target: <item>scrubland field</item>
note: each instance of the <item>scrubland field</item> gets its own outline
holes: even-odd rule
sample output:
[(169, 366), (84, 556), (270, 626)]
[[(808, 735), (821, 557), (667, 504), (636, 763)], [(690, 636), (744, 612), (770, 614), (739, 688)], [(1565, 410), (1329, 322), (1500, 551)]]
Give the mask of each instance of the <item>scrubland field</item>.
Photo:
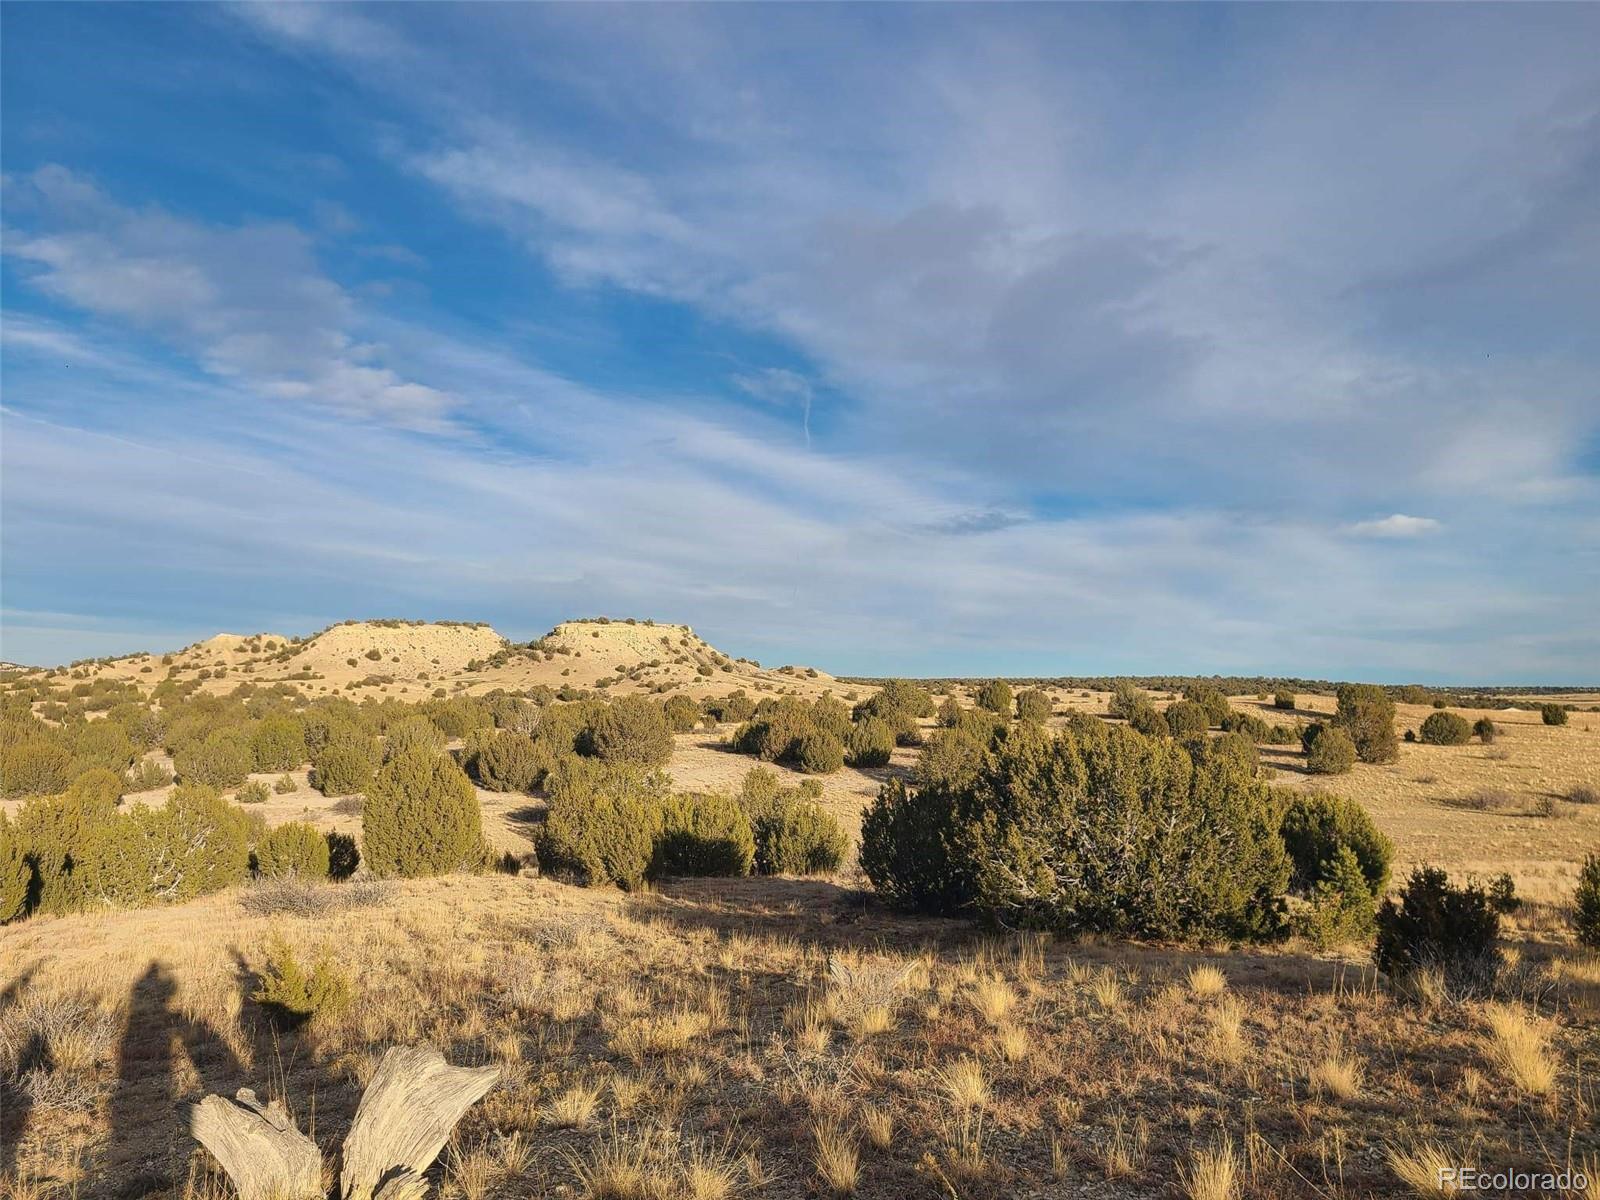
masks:
[[(1374, 718), (1341, 716), (1334, 691), (1232, 693), (1016, 684), (1030, 699), (963, 682), (925, 692), (728, 659), (681, 626), (571, 621), (531, 647), (511, 647), (485, 626), (339, 625), (313, 639), (219, 637), (184, 651), (5, 676), (6, 839), (20, 893), (0, 934), (0, 1193), (17, 1199), (231, 1196), (226, 1176), (190, 1136), (186, 1105), (247, 1086), (281, 1101), (332, 1161), (386, 1047), (427, 1043), (455, 1064), (499, 1066), (499, 1082), (461, 1121), (428, 1178), (440, 1196), (715, 1200), (722, 1197), (1376, 1197), (1443, 1194), (1438, 1166), (1600, 1176), (1600, 952), (1581, 941), (1584, 862), (1600, 845), (1600, 694), (1394, 697), (1380, 714), (1395, 757), (1319, 771), (1313, 724), (1366, 745)], [(1181, 906), (1124, 881), (1128, 902), (1065, 901), (1076, 872), (1046, 845), (1061, 795), (1100, 814), (1164, 788), (1214, 866), (1190, 870), (1181, 843), (1149, 869), (1187, 890)], [(1442, 867), (1463, 906), (1498, 929), (1463, 958), (1376, 966), (1374, 908), (1420, 912), (1407, 881), (1416, 867)], [(930, 897), (920, 814), (990, 800), (958, 903)], [(1335, 813), (1374, 890), (1293, 849), (1294, 812)], [(1095, 868), (1120, 879), (1167, 830), (1129, 823), (1127, 844)], [(1462, 741), (1410, 741), (1438, 711), (1495, 727)], [(1239, 895), (1197, 874), (1234, 875), (1237, 833), (1263, 846)], [(342, 874), (321, 839), (345, 834), (363, 854), (352, 878)], [(1537, 1182), (1480, 1194), (1582, 1196)], [(1378, 878), (1365, 855), (1381, 841), (1386, 868)]]

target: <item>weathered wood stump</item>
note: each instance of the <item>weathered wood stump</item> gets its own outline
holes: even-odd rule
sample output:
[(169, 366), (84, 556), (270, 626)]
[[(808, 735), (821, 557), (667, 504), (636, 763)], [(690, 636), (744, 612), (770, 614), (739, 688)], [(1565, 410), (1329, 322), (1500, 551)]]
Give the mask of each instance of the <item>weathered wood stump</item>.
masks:
[[(438, 1051), (430, 1047), (393, 1047), (387, 1051), (365, 1092), (344, 1145), (340, 1185), (341, 1200), (373, 1200), (375, 1190), (406, 1168), (421, 1182), (421, 1175), (439, 1154), (459, 1120), (492, 1086), (499, 1076), (499, 1067), (467, 1068), (449, 1066)], [(396, 1197), (413, 1193), (397, 1192)]]
[[(343, 1148), (339, 1200), (423, 1200), (428, 1188), (423, 1174), (440, 1153), (459, 1119), (497, 1082), (499, 1067), (467, 1068), (450, 1066), (432, 1047), (390, 1047), (368, 1085)], [(280, 1102), (263, 1105), (248, 1087), (231, 1101), (212, 1094), (191, 1109), (190, 1132), (217, 1160), (243, 1200), (322, 1200), (322, 1156), (313, 1141), (298, 1130)]]
[(262, 1105), (251, 1088), (242, 1088), (232, 1101), (213, 1094), (191, 1109), (190, 1133), (215, 1157), (236, 1188), (241, 1200), (315, 1200), (322, 1195), (321, 1156), (314, 1142), (297, 1129), (280, 1101)]

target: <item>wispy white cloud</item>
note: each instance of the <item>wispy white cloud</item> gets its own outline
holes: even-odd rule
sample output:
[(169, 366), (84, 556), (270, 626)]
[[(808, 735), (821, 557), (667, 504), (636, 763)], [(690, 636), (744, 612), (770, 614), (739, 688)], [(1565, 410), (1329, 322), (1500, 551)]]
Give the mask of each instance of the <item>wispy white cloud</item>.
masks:
[(1411, 539), (1438, 532), (1443, 527), (1437, 519), (1396, 513), (1388, 516), (1352, 523), (1346, 526), (1346, 531), (1354, 536), (1387, 539)]
[(357, 337), (358, 314), (348, 294), (318, 268), (308, 237), (285, 224), (249, 224), (217, 228), (155, 209), (124, 208), (83, 175), (52, 165), (9, 184), (6, 195), (13, 225), (7, 232), (4, 249), (40, 291), (89, 312), (153, 333), (188, 351), (212, 374), (239, 381), (262, 398), (309, 402), (418, 429), (442, 429), (455, 402), (448, 392), (402, 377), (379, 361), (379, 349)]

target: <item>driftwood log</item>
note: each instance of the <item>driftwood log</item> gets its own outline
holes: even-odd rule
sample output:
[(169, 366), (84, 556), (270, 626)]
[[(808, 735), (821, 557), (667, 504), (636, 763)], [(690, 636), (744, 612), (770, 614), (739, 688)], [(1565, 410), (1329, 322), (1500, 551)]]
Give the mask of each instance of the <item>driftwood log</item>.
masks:
[[(432, 1047), (390, 1047), (368, 1085), (343, 1148), (340, 1200), (423, 1200), (428, 1190), (424, 1173), (439, 1154), (459, 1120), (496, 1082), (500, 1068), (454, 1068)], [(323, 1200), (322, 1156), (312, 1140), (298, 1130), (280, 1101), (262, 1105), (251, 1089), (245, 1088), (232, 1101), (212, 1094), (191, 1109), (190, 1132), (216, 1159), (243, 1200)]]

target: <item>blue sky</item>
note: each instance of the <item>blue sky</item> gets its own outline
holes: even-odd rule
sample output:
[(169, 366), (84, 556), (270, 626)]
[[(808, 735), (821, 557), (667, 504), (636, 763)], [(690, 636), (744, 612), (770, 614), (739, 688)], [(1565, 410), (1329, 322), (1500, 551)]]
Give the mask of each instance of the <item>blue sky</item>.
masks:
[(219, 630), (305, 632), (351, 616), (483, 619), (516, 638), (595, 612), (685, 621), (730, 652), (863, 674), (1251, 672), (1418, 681), (1600, 682), (1600, 9), (1593, 6), (155, 6), (6, 4), (3, 49), (3, 658), (41, 662), (181, 644)]

